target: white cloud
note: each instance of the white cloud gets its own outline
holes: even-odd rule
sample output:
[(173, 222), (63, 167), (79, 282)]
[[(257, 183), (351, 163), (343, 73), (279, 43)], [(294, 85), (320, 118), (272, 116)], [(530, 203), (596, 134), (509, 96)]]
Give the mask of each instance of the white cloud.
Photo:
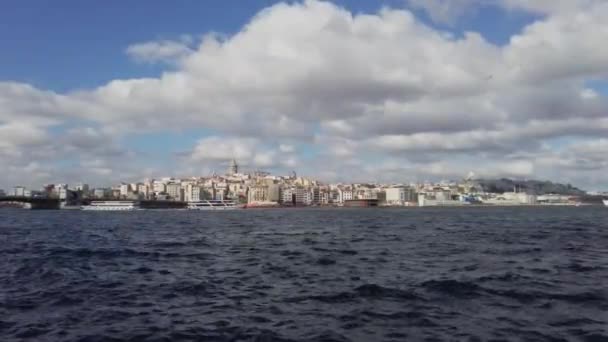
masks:
[(126, 50), (127, 55), (137, 62), (144, 63), (156, 63), (160, 62), (171, 63), (176, 63), (195, 51), (188, 45), (192, 42), (191, 38), (186, 38), (179, 41), (167, 40), (152, 41), (130, 45)]
[(455, 20), (459, 18), (475, 8), (476, 5), (478, 5), (488, 2), (483, 0), (407, 0), (408, 4), (414, 8), (422, 9), (427, 12), (433, 21), (445, 24), (453, 24)]
[(295, 152), (296, 148), (292, 145), (288, 144), (280, 144), (279, 147), (280, 151), (286, 153), (288, 153)]
[(600, 4), (604, 0), (501, 0), (500, 4), (506, 8), (524, 10), (543, 14), (562, 13), (571, 13), (580, 10), (587, 10), (597, 4)]
[[(0, 82), (0, 129), (10, 133), (0, 136), (0, 153), (10, 165), (21, 165), (34, 155), (35, 136), (47, 155), (90, 154), (87, 160), (102, 160), (96, 167), (82, 162), (97, 174), (132, 174), (137, 172), (110, 161), (132, 156), (120, 140), (131, 133), (204, 128), (218, 133), (199, 140), (187, 157), (201, 169), (205, 163), (218, 167), (234, 157), (251, 167), (305, 169), (310, 164), (324, 166), (310, 168), (308, 172), (341, 175), (357, 176), (351, 169), (365, 165), (382, 173), (380, 159), (404, 164), (403, 170), (425, 170), (434, 175), (470, 172), (471, 166), (459, 160), (468, 155), (479, 159), (478, 167), (488, 173), (526, 174), (543, 172), (532, 158), (523, 157), (503, 165), (496, 155), (515, 155), (524, 151), (553, 158), (557, 152), (543, 150), (554, 139), (568, 137), (575, 139), (608, 136), (608, 106), (605, 96), (588, 86), (588, 80), (607, 80), (608, 50), (601, 47), (608, 38), (608, 6), (597, 1), (558, 2), (501, 0), (500, 7), (542, 12), (545, 16), (513, 36), (504, 47), (487, 42), (479, 33), (470, 32), (457, 39), (424, 24), (407, 10), (384, 9), (374, 14), (356, 14), (330, 3), (311, 0), (289, 4), (278, 4), (261, 11), (234, 36), (207, 35), (199, 42), (185, 40), (148, 42), (128, 47), (129, 56), (147, 62), (171, 62), (172, 67), (157, 78), (114, 80), (98, 88), (59, 94), (18, 83)], [(465, 12), (458, 6), (480, 5), (479, 1), (465, 0), (454, 2), (436, 1), (424, 2), (428, 8), (439, 6), (439, 15)], [(44, 143), (54, 138), (49, 128), (74, 121), (74, 128), (61, 134), (61, 145)], [(302, 143), (319, 150), (317, 160), (305, 160), (297, 155)], [(397, 172), (386, 171), (384, 177), (398, 176)], [(432, 168), (419, 167), (422, 159)]]
[(404, 0), (411, 8), (424, 10), (434, 22), (453, 25), (459, 19), (464, 16), (473, 12), (480, 7), (499, 7), (506, 10), (521, 11), (544, 15), (549, 15), (561, 13), (570, 14), (579, 11), (587, 11), (597, 5), (602, 4), (605, 0)]
[(259, 142), (255, 139), (249, 138), (226, 138), (218, 136), (212, 136), (199, 140), (191, 155), (192, 160), (200, 161), (211, 160), (227, 161), (234, 158), (242, 160), (249, 159), (255, 154), (255, 146)]
[(193, 150), (185, 154), (185, 156), (189, 162), (207, 166), (215, 170), (220, 170), (227, 167), (233, 158), (237, 160), (243, 170), (253, 171), (259, 169), (281, 169), (297, 166), (298, 160), (294, 153), (294, 146), (283, 144), (270, 144), (257, 138), (244, 138), (217, 136), (210, 136), (199, 140)]

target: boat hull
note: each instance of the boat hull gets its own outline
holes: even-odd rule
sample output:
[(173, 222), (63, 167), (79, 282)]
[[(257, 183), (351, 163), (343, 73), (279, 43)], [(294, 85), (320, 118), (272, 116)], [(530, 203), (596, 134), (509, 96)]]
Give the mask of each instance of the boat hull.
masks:
[(90, 205), (82, 206), (81, 209), (87, 211), (129, 211), (140, 210), (139, 203), (135, 202), (125, 201), (93, 201)]
[(117, 207), (106, 207), (102, 208), (96, 207), (85, 206), (81, 207), (81, 210), (88, 211), (131, 211), (140, 210), (140, 208), (134, 208), (136, 207), (131, 208)]
[(209, 201), (191, 202), (187, 205), (186, 209), (190, 210), (203, 211), (211, 211), (222, 210), (220, 211), (241, 209), (243, 208), (234, 202), (230, 201), (213, 200)]

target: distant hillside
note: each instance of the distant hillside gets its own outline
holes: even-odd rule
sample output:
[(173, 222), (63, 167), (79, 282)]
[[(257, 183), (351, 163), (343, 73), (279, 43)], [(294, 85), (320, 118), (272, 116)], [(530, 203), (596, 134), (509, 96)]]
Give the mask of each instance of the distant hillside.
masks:
[(477, 181), (486, 192), (501, 193), (514, 191), (515, 187), (519, 191), (537, 195), (550, 194), (548, 193), (567, 195), (574, 195), (581, 196), (586, 194), (586, 192), (573, 186), (570, 184), (566, 184), (554, 183), (549, 181), (527, 180), (525, 181), (502, 178), (504, 179), (481, 179)]

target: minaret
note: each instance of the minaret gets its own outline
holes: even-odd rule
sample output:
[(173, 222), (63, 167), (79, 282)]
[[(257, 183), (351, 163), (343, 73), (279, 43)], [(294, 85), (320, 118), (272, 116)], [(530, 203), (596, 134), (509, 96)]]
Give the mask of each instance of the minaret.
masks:
[(228, 175), (229, 174), (233, 175), (238, 173), (238, 164), (237, 164), (235, 159), (233, 158), (231, 161), (228, 171)]

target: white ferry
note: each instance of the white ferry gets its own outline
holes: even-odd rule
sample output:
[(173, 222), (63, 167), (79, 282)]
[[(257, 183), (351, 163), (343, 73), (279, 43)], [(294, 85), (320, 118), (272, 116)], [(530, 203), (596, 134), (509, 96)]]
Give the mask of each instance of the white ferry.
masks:
[(135, 201), (91, 201), (90, 205), (86, 205), (81, 207), (82, 210), (103, 211), (127, 211), (136, 210), (140, 209), (139, 203)]
[(193, 202), (188, 202), (187, 209), (192, 210), (228, 210), (241, 209), (243, 208), (234, 201), (214, 200), (207, 200), (203, 201)]

